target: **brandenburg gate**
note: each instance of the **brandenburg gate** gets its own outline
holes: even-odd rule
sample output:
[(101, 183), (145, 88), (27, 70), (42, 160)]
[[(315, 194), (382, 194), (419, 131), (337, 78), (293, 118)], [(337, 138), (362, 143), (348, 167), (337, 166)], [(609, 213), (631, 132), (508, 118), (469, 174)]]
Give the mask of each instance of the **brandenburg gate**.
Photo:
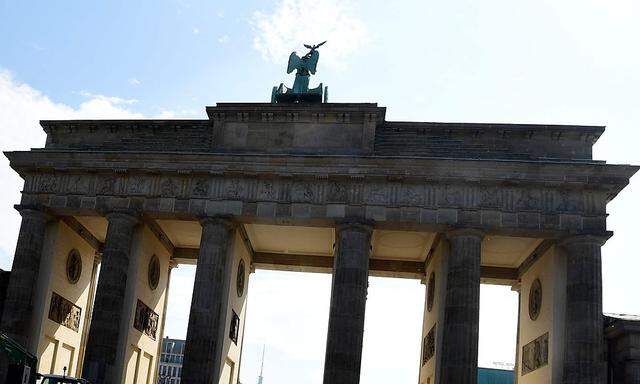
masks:
[(386, 121), (384, 108), (372, 103), (327, 103), (318, 98), (296, 98), (296, 90), (275, 87), (272, 103), (222, 103), (206, 108), (207, 120), (93, 120), (41, 121), (47, 136), (45, 148), (5, 153), (13, 169), (25, 180), (21, 201), (16, 207), (22, 219), (0, 328), (39, 357), (38, 372), (79, 375), (95, 383), (152, 383), (156, 378), (172, 267), (182, 263), (197, 265), (188, 325), (182, 384), (237, 383), (244, 330), (248, 279), (255, 268), (333, 273), (324, 375), (324, 384), (359, 383), (368, 276), (383, 276), (423, 280), (426, 290), (421, 356), (415, 358), (420, 368), (420, 383), (469, 384), (477, 381), (480, 283), (512, 285), (520, 294), (516, 366), (517, 383), (604, 384), (606, 372), (602, 306), (601, 247), (611, 235), (606, 226), (607, 204), (622, 190), (639, 167), (609, 164), (592, 158), (592, 146), (603, 132), (604, 127), (503, 124), (471, 124)]

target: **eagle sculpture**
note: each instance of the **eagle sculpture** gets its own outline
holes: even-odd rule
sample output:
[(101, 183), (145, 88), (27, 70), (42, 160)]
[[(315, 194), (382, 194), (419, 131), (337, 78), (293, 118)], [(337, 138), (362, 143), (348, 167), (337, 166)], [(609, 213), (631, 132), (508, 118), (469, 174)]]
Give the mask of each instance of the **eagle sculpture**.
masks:
[(295, 80), (292, 88), (288, 88), (282, 84), (278, 87), (273, 87), (272, 96), (272, 103), (278, 103), (287, 102), (291, 103), (312, 102), (327, 102), (327, 95), (326, 88), (323, 93), (323, 87), (321, 83), (317, 88), (309, 89), (309, 76), (315, 74), (319, 57), (318, 48), (327, 42), (325, 41), (319, 44), (313, 45), (303, 44), (310, 51), (300, 58), (295, 51), (290, 54), (287, 69), (287, 73), (291, 73), (296, 70)]

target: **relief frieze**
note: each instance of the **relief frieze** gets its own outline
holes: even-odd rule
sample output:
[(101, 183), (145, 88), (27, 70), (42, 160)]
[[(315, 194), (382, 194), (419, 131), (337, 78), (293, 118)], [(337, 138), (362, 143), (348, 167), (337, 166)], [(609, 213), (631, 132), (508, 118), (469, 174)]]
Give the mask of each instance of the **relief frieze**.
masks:
[(346, 203), (348, 200), (348, 192), (347, 185), (344, 183), (336, 181), (331, 181), (328, 186), (327, 194), (327, 198), (328, 202), (337, 203)]
[(518, 197), (515, 206), (516, 210), (524, 210), (529, 211), (536, 210), (540, 209), (541, 203), (541, 191), (534, 189), (519, 189), (517, 192)]
[(59, 184), (60, 178), (59, 176), (52, 174), (41, 174), (40, 177), (38, 188), (40, 192), (49, 193), (53, 193), (57, 192)]
[(91, 178), (84, 175), (69, 175), (67, 179), (67, 185), (66, 187), (67, 193), (74, 194), (87, 194), (90, 189)]
[(390, 200), (390, 192), (391, 190), (388, 185), (380, 183), (370, 183), (366, 185), (366, 199), (365, 203), (370, 204), (375, 204), (386, 205)]
[(548, 364), (549, 333), (545, 333), (539, 337), (522, 347), (522, 375), (524, 375), (534, 371)]
[(209, 180), (205, 178), (197, 178), (193, 180), (192, 181), (191, 195), (194, 197), (204, 197), (208, 196), (209, 192), (210, 184)]
[(435, 354), (435, 332), (436, 326), (435, 323), (423, 340), (422, 353), (422, 365), (424, 366)]
[(422, 206), (424, 203), (424, 187), (420, 185), (410, 185), (405, 184), (401, 186), (401, 191), (400, 196), (398, 200), (399, 205)]
[(141, 195), (150, 194), (151, 188), (151, 178), (147, 176), (135, 175), (137, 176), (132, 176), (128, 178), (128, 182), (127, 189), (128, 193), (135, 195)]
[(289, 203), (337, 204), (408, 207), (431, 209), (453, 208), (458, 209), (486, 209), (490, 210), (539, 212), (547, 215), (560, 213), (578, 215), (583, 214), (582, 210), (587, 208), (589, 215), (604, 214), (605, 192), (533, 186), (531, 188), (482, 184), (472, 185), (448, 184), (429, 180), (421, 183), (413, 181), (370, 181), (358, 176), (341, 179), (331, 177), (297, 180), (286, 175), (277, 175), (267, 179), (261, 176), (221, 175), (214, 174), (189, 176), (129, 175), (104, 174), (100, 175), (56, 174), (45, 173), (30, 175), (25, 184), (25, 192), (40, 194), (65, 194), (88, 195), (185, 197), (195, 199), (259, 201)]
[(163, 197), (175, 197), (179, 195), (181, 191), (181, 180), (172, 177), (170, 178), (165, 178), (161, 180), (159, 187), (159, 195)]
[(156, 341), (156, 336), (158, 327), (159, 319), (159, 315), (150, 308), (140, 300), (138, 298), (136, 309), (134, 321), (133, 325), (135, 329), (146, 335)]
[(496, 187), (486, 187), (484, 188), (480, 188), (479, 195), (479, 205), (486, 208), (497, 208), (501, 207), (502, 203), (502, 197), (501, 190)]
[(81, 319), (81, 308), (55, 292), (52, 292), (48, 317), (49, 319), (78, 333)]
[(244, 193), (246, 185), (242, 179), (237, 178), (235, 179), (225, 180), (224, 197), (228, 199), (240, 199), (244, 197)]
[(462, 187), (455, 185), (446, 184), (439, 187), (438, 200), (438, 206), (447, 207), (454, 207), (461, 206), (463, 201), (463, 191)]
[(314, 185), (315, 183), (303, 181), (293, 182), (292, 189), (291, 198), (292, 202), (301, 203), (313, 203), (315, 194), (314, 189)]
[(115, 194), (119, 192), (119, 178), (114, 175), (107, 175), (99, 178), (96, 189), (96, 194), (105, 195), (111, 195)]
[(277, 199), (277, 194), (276, 185), (274, 181), (270, 180), (260, 180), (258, 188), (258, 194), (257, 198), (260, 200), (272, 201)]
[(561, 212), (576, 212), (582, 210), (582, 199), (575, 194), (568, 190), (560, 190), (556, 195), (556, 203), (555, 210)]

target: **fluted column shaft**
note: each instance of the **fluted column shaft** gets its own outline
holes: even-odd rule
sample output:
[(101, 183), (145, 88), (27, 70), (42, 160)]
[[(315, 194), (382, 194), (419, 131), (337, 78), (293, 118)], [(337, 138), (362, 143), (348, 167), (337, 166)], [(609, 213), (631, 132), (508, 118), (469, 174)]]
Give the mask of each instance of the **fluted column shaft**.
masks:
[(46, 225), (50, 218), (47, 214), (40, 210), (26, 207), (16, 207), (20, 212), (22, 219), (9, 282), (7, 289), (6, 296), (0, 329), (31, 352), (36, 353), (31, 346), (37, 346), (37, 339), (39, 335), (33, 330), (38, 329), (33, 322), (35, 314), (34, 301), (37, 293), (36, 289), (39, 276), (45, 238)]
[(565, 346), (563, 380), (564, 384), (603, 384), (605, 380), (605, 370), (602, 303), (602, 289), (601, 246), (605, 243), (603, 238), (592, 236), (577, 236), (566, 240), (561, 244), (566, 251), (566, 265), (567, 269), (565, 337)]
[(220, 218), (206, 218), (201, 220), (202, 234), (195, 278), (186, 340), (184, 360), (182, 374), (182, 382), (192, 384), (218, 384), (221, 372), (222, 353), (225, 337), (224, 333), (230, 281), (231, 252), (235, 229), (232, 223), (226, 219)]
[(444, 312), (443, 334), (442, 347), (442, 373), (440, 383), (453, 384), (473, 384), (477, 382), (479, 319), (481, 245), (484, 233), (474, 230), (456, 230), (447, 234), (450, 244), (450, 253), (448, 259), (446, 298)]
[(361, 364), (365, 312), (368, 284), (368, 276), (370, 245), (372, 230), (372, 226), (355, 223), (348, 223), (339, 226), (336, 230), (336, 247), (334, 263), (328, 331), (324, 372), (324, 384), (359, 384)]
[(122, 375), (122, 367), (118, 367), (116, 363), (118, 352), (127, 347), (123, 343), (124, 337), (121, 333), (121, 325), (126, 311), (131, 311), (131, 308), (125, 308), (125, 295), (127, 283), (134, 285), (135, 281), (128, 281), (129, 264), (133, 262), (131, 251), (135, 228), (138, 223), (137, 217), (131, 213), (115, 212), (107, 215), (108, 227), (102, 258), (100, 274), (95, 296), (95, 301), (83, 367), (83, 377), (90, 380), (94, 384), (107, 384), (120, 382)]

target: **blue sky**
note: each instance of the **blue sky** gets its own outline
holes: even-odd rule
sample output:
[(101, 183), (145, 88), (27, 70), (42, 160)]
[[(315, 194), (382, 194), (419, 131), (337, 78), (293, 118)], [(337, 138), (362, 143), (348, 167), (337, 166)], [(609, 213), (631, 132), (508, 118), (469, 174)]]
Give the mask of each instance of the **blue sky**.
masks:
[[(302, 43), (329, 41), (321, 50), (321, 59), (312, 85), (320, 81), (329, 86), (331, 102), (376, 102), (387, 107), (388, 120), (561, 123), (607, 125), (607, 131), (594, 147), (595, 158), (617, 163), (640, 163), (640, 49), (637, 41), (640, 34), (640, 4), (634, 0), (502, 0), (400, 1), (274, 0), (233, 2), (176, 0), (158, 1), (56, 1), (0, 0), (0, 148), (6, 150), (43, 146), (44, 136), (36, 121), (47, 118), (128, 118), (205, 117), (204, 107), (220, 101), (268, 101), (272, 85), (294, 81), (284, 70), (291, 50), (303, 51)], [(265, 383), (320, 383), (324, 352), (330, 276), (326, 275), (277, 274), (261, 271), (251, 276), (245, 355), (241, 372), (243, 383), (255, 382), (261, 343), (268, 343)], [(362, 383), (416, 382), (423, 287), (416, 282), (372, 279), (368, 305)], [(640, 211), (640, 187), (637, 175), (609, 208), (609, 228), (616, 233), (603, 249), (604, 311), (640, 314), (640, 298), (637, 294), (638, 248), (636, 241), (637, 216)], [(513, 360), (515, 329), (515, 295), (505, 288), (484, 286), (482, 291), (480, 364)], [(6, 188), (0, 189), (0, 268), (9, 269), (20, 219), (11, 206), (19, 200), (20, 179), (0, 159), (0, 178)], [(193, 267), (182, 266), (174, 272), (167, 334), (180, 338), (185, 332)], [(311, 298), (294, 310), (285, 299), (297, 300), (301, 291)]]

